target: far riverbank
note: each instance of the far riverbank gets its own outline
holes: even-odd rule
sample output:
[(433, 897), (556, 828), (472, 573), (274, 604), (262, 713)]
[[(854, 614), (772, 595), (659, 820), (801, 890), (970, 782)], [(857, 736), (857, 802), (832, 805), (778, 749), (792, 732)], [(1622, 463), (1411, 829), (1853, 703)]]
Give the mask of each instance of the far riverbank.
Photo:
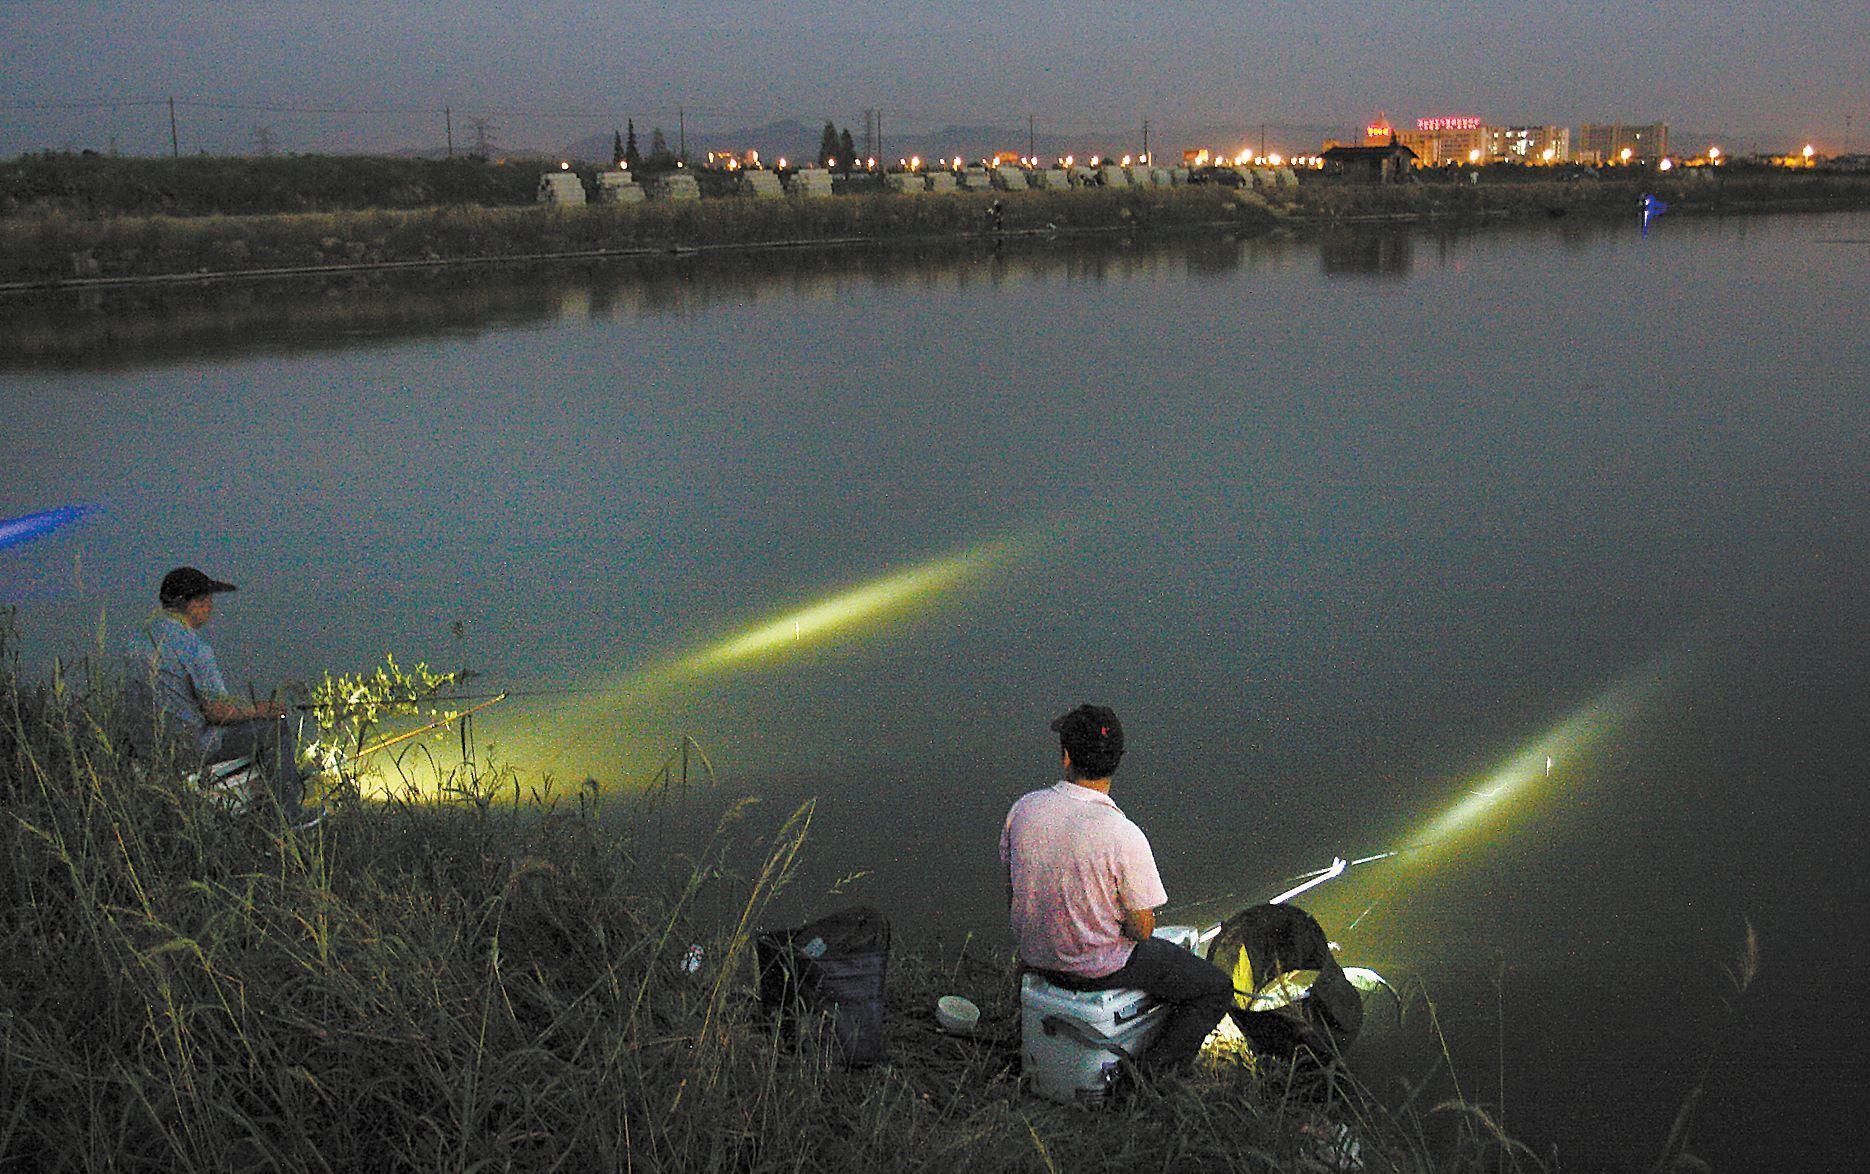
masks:
[(1633, 217), (1643, 194), (1654, 193), (1678, 215), (1827, 210), (1870, 206), (1870, 177), (1852, 175), (1684, 172), (1680, 178), (1593, 179), (1456, 182), (1447, 179), (1383, 187), (1309, 179), (1295, 188), (1260, 191), (1206, 184), (1191, 187), (901, 195), (851, 195), (795, 200), (730, 199), (562, 209), (469, 206), (236, 216), (90, 216), (56, 213), (0, 218), (0, 291), (257, 278), (714, 250), (745, 250), (1003, 237), (1039, 237), (1211, 229), (1234, 235), (1360, 221), (1468, 220)]

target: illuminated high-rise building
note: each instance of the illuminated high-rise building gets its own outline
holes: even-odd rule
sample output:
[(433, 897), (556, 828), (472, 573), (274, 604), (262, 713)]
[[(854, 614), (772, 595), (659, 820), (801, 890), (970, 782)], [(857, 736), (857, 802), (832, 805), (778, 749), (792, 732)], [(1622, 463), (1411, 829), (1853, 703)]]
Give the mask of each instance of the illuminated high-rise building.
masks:
[(1571, 156), (1571, 136), (1568, 128), (1556, 126), (1520, 126), (1518, 127), (1486, 128), (1482, 150), (1488, 162), (1514, 162), (1534, 165), (1567, 162)]
[(1581, 161), (1595, 164), (1651, 162), (1662, 158), (1669, 153), (1667, 123), (1640, 125), (1606, 124), (1585, 124), (1579, 128), (1576, 143), (1576, 157)]
[(1486, 157), (1485, 144), (1486, 129), (1480, 118), (1471, 116), (1437, 116), (1418, 119), (1415, 130), (1396, 130), (1396, 142), (1412, 148), (1422, 167), (1483, 161)]

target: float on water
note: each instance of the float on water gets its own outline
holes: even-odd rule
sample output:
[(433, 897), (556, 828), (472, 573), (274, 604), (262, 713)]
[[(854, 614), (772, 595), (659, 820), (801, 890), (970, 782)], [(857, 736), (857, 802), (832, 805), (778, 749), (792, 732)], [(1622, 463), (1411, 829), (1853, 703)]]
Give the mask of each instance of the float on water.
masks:
[(1632, 719), (1659, 689), (1679, 658), (1667, 655), (1629, 674), (1567, 716), (1564, 720), (1519, 750), (1481, 780), (1468, 784), (1463, 795), (1430, 822), (1412, 842), (1426, 855), (1435, 856), (1476, 835), (1495, 830), (1497, 821), (1510, 815), (1515, 805), (1537, 793), (1558, 765), (1577, 758), (1598, 741)]

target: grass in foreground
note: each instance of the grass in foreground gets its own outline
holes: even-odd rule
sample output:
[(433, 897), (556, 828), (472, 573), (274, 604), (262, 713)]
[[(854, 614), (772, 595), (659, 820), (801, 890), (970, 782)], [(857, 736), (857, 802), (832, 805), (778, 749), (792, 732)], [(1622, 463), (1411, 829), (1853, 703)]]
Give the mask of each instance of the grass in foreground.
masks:
[[(752, 998), (751, 942), (807, 842), (811, 804), (754, 843), (732, 804), (713, 834), (683, 842), (643, 808), (609, 812), (586, 790), (556, 800), (543, 785), (518, 807), (488, 801), (513, 779), (469, 770), (449, 803), (349, 805), (313, 833), (278, 836), (264, 814), (233, 817), (209, 807), (178, 781), (175, 763), (132, 763), (110, 684), (80, 673), (27, 684), (0, 639), (0, 1165), (37, 1169), (600, 1169), (662, 1171), (1334, 1169), (1313, 1128), (1350, 1125), (1368, 1170), (1498, 1170), (1538, 1164), (1461, 1106), (1433, 1131), (1411, 1110), (1388, 1111), (1347, 1081), (1320, 1101), (1298, 1097), (1281, 1074), (1225, 1065), (1100, 1113), (1034, 1101), (1019, 1089), (1015, 998), (1008, 963), (969, 948), (897, 953), (890, 972), (890, 1064), (846, 1072), (813, 1051), (783, 1048)], [(939, 992), (983, 990), (983, 1037), (941, 1036), (927, 1011)], [(707, 948), (700, 973), (684, 974), (679, 961), (691, 941)]]

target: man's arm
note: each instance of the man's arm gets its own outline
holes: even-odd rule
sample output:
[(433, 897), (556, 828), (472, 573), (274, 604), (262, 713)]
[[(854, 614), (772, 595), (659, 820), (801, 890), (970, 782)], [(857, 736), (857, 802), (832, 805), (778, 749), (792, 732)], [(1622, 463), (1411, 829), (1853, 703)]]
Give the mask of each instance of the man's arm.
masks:
[(214, 725), (228, 725), (250, 720), (284, 717), (284, 704), (271, 699), (248, 706), (237, 703), (227, 688), (211, 648), (205, 641), (196, 637), (190, 646), (184, 645), (180, 658), (203, 715), (208, 723)]
[(1155, 914), (1153, 909), (1129, 910), (1124, 914), (1121, 927), (1122, 936), (1137, 941), (1145, 940), (1153, 934), (1155, 927)]

